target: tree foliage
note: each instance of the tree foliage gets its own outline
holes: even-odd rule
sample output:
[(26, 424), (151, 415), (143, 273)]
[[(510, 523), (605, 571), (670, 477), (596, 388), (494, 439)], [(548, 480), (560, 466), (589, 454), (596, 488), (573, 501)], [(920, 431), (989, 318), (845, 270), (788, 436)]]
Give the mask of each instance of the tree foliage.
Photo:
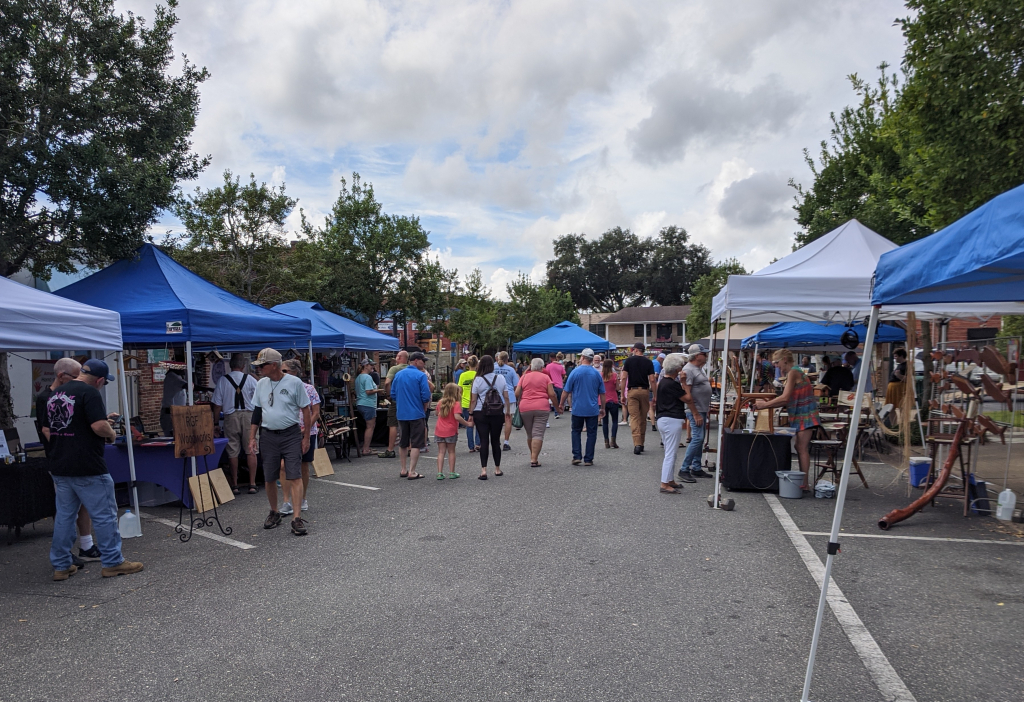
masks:
[(913, 14), (899, 22), (906, 40), (901, 82), (887, 72), (884, 63), (878, 86), (870, 87), (853, 75), (850, 80), (861, 102), (833, 117), (833, 128), (828, 142), (823, 142), (817, 166), (808, 159), (814, 182), (806, 191), (798, 185), (797, 220), (804, 230), (797, 235), (798, 246), (813, 240), (852, 217), (900, 244), (924, 237), (1024, 181), (1024, 5), (993, 0), (907, 0)]
[(290, 248), (285, 239), (285, 221), (297, 203), (286, 195), (284, 186), (274, 187), (256, 181), (254, 176), (244, 185), (228, 171), (224, 171), (223, 185), (204, 191), (197, 188), (193, 195), (179, 200), (173, 210), (188, 232), (178, 246), (170, 250), (175, 258), (195, 272), (233, 293), (258, 304), (269, 306), (291, 300), (292, 277), (289, 268)]
[(687, 336), (696, 339), (710, 333), (710, 327), (713, 297), (718, 294), (727, 282), (730, 275), (747, 275), (748, 271), (735, 259), (729, 259), (716, 265), (696, 282), (691, 299), (691, 309), (687, 318)]
[(690, 302), (696, 282), (712, 270), (714, 264), (710, 250), (702, 244), (689, 243), (689, 235), (686, 230), (673, 225), (662, 229), (657, 240), (653, 242), (649, 273), (646, 277), (646, 295), (650, 302), (657, 305), (682, 305)]
[(72, 273), (79, 264), (98, 266), (130, 255), (144, 240), (145, 233), (160, 211), (172, 205), (178, 181), (195, 178), (208, 162), (191, 153), (190, 138), (199, 108), (199, 86), (209, 75), (185, 60), (179, 77), (167, 74), (173, 56), (174, 0), (157, 7), (151, 28), (131, 14), (116, 14), (112, 0), (8, 0), (0, 13), (0, 129), (4, 136), (0, 160), (0, 275), (8, 276), (27, 266), (38, 277), (47, 278), (53, 269)]
[(349, 308), (363, 315), (372, 323), (382, 318), (384, 312), (394, 312), (403, 319), (407, 312), (404, 302), (415, 285), (429, 247), (428, 233), (420, 226), (418, 217), (387, 214), (375, 197), (372, 184), (363, 183), (358, 173), (353, 173), (351, 186), (342, 178), (340, 194), (323, 226), (315, 227), (303, 217), (304, 240), (297, 245), (297, 266), (302, 275), (307, 295), (337, 313)]

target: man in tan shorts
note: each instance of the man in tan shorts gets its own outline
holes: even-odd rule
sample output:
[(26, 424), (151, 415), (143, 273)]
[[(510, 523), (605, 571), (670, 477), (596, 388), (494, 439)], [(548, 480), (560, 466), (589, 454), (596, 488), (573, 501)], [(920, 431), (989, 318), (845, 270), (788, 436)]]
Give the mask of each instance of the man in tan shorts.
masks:
[(252, 398), (256, 387), (256, 378), (245, 372), (249, 364), (245, 354), (236, 353), (231, 356), (229, 373), (224, 375), (218, 382), (212, 398), (215, 419), (224, 411), (224, 435), (228, 440), (227, 452), (230, 463), (231, 483), (234, 494), (239, 494), (238, 481), (239, 456), (244, 450), (249, 474), (249, 494), (256, 494), (258, 490), (255, 483), (255, 478), (257, 467), (257, 456), (248, 452), (250, 427), (253, 408)]

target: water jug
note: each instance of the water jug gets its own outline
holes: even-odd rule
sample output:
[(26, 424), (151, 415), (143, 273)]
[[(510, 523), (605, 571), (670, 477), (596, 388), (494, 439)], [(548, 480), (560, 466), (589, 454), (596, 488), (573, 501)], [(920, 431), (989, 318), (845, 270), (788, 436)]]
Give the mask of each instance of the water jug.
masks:
[(139, 537), (142, 535), (141, 526), (138, 516), (129, 509), (119, 518), (119, 529), (122, 539), (126, 538)]
[(996, 514), (997, 519), (1007, 521), (1011, 521), (1016, 503), (1016, 495), (1011, 489), (1006, 489), (999, 494), (997, 505)]

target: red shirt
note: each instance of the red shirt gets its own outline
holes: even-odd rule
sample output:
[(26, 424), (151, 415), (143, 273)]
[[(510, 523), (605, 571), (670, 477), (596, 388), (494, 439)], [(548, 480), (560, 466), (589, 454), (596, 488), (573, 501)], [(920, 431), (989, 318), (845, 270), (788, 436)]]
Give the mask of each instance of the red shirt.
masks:
[(438, 411), (435, 429), (435, 436), (445, 438), (458, 435), (458, 423), (456, 417), (456, 408), (453, 408), (447, 417), (443, 416)]
[(606, 393), (606, 402), (619, 402), (619, 397), (617, 389), (618, 377), (616, 373), (612, 372), (608, 380), (604, 380), (604, 382)]
[(549, 411), (550, 407), (547, 389), (551, 381), (550, 377), (544, 372), (529, 371), (520, 379), (521, 395), (519, 406), (520, 412), (533, 411)]
[(555, 361), (553, 361), (545, 367), (544, 371), (549, 377), (555, 388), (563, 388), (565, 372), (564, 365)]

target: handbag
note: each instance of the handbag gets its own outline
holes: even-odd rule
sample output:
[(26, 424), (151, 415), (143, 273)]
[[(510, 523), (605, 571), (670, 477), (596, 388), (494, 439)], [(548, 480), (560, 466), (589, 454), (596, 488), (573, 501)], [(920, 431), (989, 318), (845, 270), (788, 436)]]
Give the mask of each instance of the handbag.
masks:
[(518, 405), (512, 419), (512, 426), (520, 430), (523, 426), (523, 422)]

